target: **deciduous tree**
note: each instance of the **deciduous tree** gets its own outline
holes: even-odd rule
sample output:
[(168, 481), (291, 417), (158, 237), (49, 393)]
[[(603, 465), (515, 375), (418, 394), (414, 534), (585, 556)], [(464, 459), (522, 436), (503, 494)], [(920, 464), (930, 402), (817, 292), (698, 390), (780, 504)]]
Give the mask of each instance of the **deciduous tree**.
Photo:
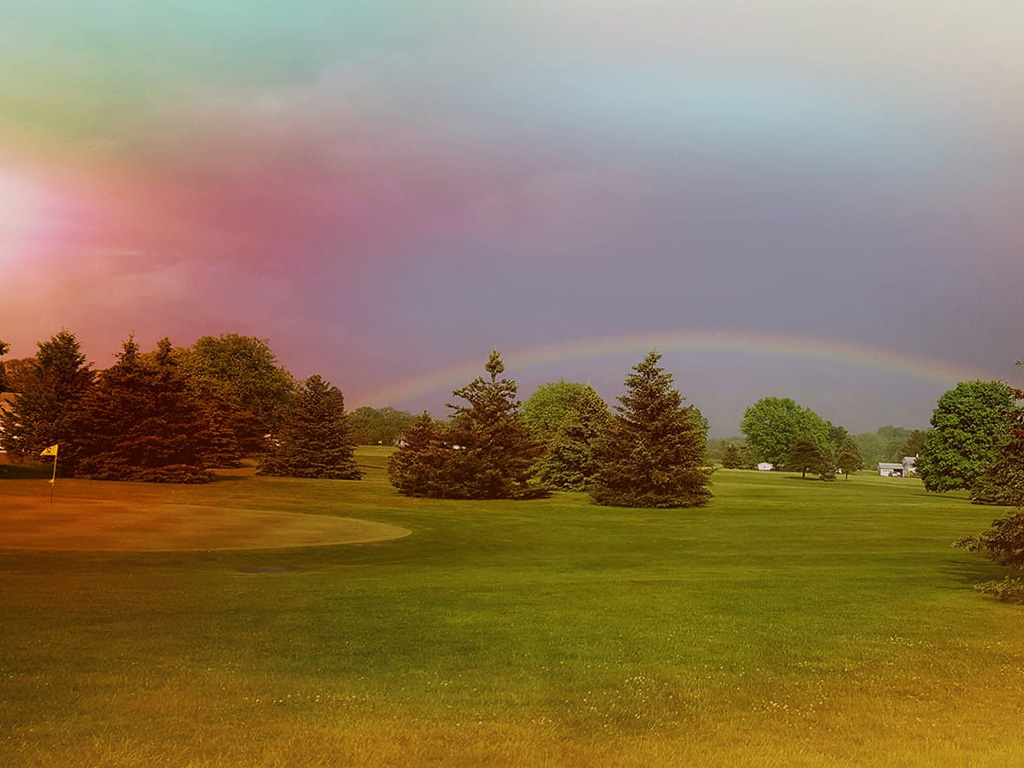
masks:
[(777, 467), (783, 465), (796, 439), (801, 436), (809, 438), (820, 446), (827, 444), (830, 433), (830, 425), (811, 409), (802, 407), (790, 398), (767, 397), (759, 400), (745, 411), (741, 428), (757, 461), (770, 462)]
[(10, 345), (6, 342), (0, 339), (0, 392), (4, 392), (8, 391), (8, 383), (6, 375), (4, 363), (2, 358), (10, 349)]
[(392, 446), (411, 426), (417, 419), (416, 415), (388, 406), (378, 409), (366, 406), (361, 406), (349, 414), (355, 442), (360, 445), (377, 445)]
[(522, 405), (522, 416), (530, 428), (533, 436), (539, 440), (548, 441), (552, 439), (578, 396), (587, 387), (583, 384), (561, 380), (539, 386)]
[(694, 406), (683, 406), (683, 398), (673, 384), (673, 377), (657, 364), (662, 357), (653, 350), (636, 366), (626, 380), (626, 394), (618, 398), (620, 404), (596, 446), (598, 470), (589, 491), (595, 503), (614, 506), (667, 508), (704, 505), (710, 500), (710, 470), (703, 467), (707, 426)]
[(1005, 383), (973, 381), (960, 383), (940, 397), (931, 420), (932, 429), (928, 433), (918, 460), (918, 472), (927, 491), (946, 491), (971, 488), (980, 480), (987, 468), (995, 462), (1000, 452), (1009, 441), (1015, 407), (1012, 390)]
[(36, 362), (34, 357), (8, 359), (3, 363), (6, 380), (6, 391), (17, 393), (23, 392), (30, 384), (35, 374), (35, 366)]
[(596, 475), (598, 464), (595, 452), (595, 445), (606, 426), (610, 417), (607, 405), (592, 386), (583, 386), (576, 394), (569, 408), (551, 439), (546, 453), (540, 464), (538, 475), (544, 483), (563, 490), (584, 491)]
[(229, 406), (229, 425), (247, 453), (258, 453), (265, 449), (264, 434), (278, 430), (296, 392), (296, 383), (290, 373), (279, 364), (266, 339), (234, 334), (224, 334), (219, 336), (205, 336), (198, 339), (188, 348), (177, 348), (174, 353), (191, 388), (203, 398), (214, 397)]

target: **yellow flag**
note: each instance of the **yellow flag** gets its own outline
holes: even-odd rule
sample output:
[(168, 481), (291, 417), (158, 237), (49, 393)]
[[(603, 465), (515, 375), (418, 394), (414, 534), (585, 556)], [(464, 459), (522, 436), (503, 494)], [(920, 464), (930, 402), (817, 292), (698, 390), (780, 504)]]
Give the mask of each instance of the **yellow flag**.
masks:
[(59, 444), (55, 444), (43, 450), (40, 454), (41, 457), (52, 456), (56, 457), (58, 454), (58, 450)]

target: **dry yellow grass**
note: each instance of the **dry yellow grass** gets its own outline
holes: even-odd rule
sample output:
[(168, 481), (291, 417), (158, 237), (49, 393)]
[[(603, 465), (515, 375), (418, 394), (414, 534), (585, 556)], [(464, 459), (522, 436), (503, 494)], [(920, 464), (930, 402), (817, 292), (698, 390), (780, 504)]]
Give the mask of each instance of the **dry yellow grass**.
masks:
[(75, 551), (170, 551), (280, 548), (369, 542), (400, 538), (411, 533), (407, 529), (383, 523), (347, 518), (174, 503), (142, 504), (126, 500), (56, 499), (51, 506), (47, 498), (5, 497), (0, 522), (0, 549), (21, 549)]

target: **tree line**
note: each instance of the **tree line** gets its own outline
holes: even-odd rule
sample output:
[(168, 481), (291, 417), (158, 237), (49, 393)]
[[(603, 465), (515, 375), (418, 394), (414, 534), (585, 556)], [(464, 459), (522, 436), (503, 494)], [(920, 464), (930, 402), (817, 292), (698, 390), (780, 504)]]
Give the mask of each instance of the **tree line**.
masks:
[(709, 472), (704, 466), (707, 425), (695, 407), (686, 405), (653, 351), (626, 378), (626, 392), (613, 414), (592, 388), (560, 382), (554, 410), (544, 405), (547, 389), (539, 392), (529, 416), (522, 414), (515, 381), (502, 376), (505, 366), (494, 350), (481, 376), (452, 393), (458, 400), (447, 423), (389, 408), (346, 411), (341, 390), (315, 375), (299, 383), (277, 362), (266, 341), (233, 334), (198, 339), (191, 347), (174, 347), (166, 337), (147, 353), (129, 336), (109, 369), (93, 371), (73, 333), (63, 330), (38, 346), (36, 357), (18, 368), (17, 380), (2, 383), (16, 392), (11, 408), (0, 417), (0, 444), (16, 459), (34, 458), (46, 447), (59, 444), (61, 474), (96, 479), (191, 483), (208, 480), (211, 469), (238, 466), (243, 456), (258, 456), (260, 474), (357, 480), (362, 474), (353, 457), (356, 442), (401, 446), (388, 463), (388, 478), (402, 494), (451, 498), (532, 498), (556, 489), (587, 490), (597, 503), (627, 506), (679, 507), (704, 504), (710, 497)]

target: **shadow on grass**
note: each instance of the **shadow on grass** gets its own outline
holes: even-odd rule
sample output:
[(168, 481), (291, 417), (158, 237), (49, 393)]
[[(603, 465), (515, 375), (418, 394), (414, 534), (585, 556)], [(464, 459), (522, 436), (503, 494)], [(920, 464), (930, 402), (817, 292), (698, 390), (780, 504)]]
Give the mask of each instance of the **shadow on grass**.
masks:
[(251, 479), (251, 473), (247, 474), (225, 474), (223, 470), (213, 470), (209, 482), (213, 483), (239, 481)]
[[(52, 475), (52, 469), (33, 465), (24, 465), (4, 464), (0, 466), (0, 479), (49, 479)], [(61, 476), (58, 472), (58, 480)]]
[(989, 580), (1000, 579), (1007, 575), (1009, 569), (983, 559), (978, 555), (977, 562), (967, 562), (951, 559), (947, 560), (945, 565), (939, 567), (939, 572), (949, 580), (956, 582), (962, 586), (947, 588), (954, 589), (972, 589), (977, 583)]

